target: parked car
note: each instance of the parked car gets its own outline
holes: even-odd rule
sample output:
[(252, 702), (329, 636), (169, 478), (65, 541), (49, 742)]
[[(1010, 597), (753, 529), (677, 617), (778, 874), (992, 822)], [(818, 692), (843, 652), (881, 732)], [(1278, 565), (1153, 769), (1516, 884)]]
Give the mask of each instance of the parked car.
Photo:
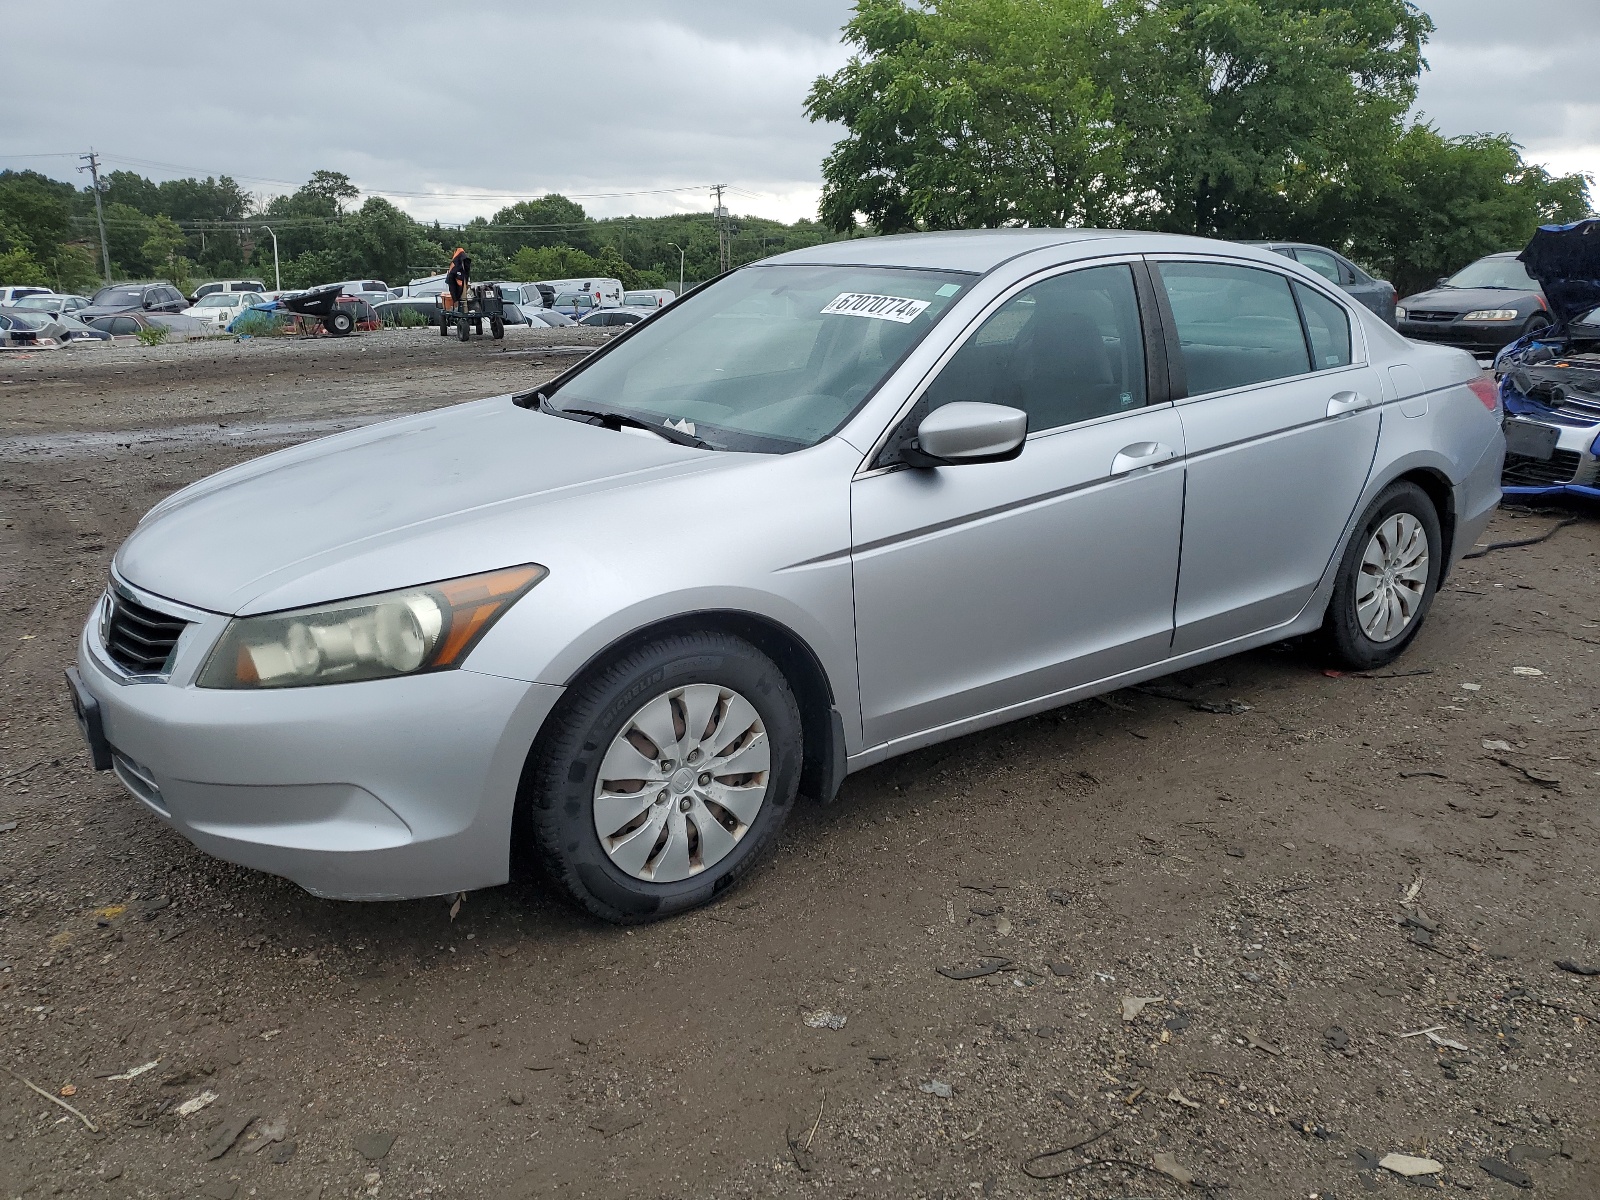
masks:
[[(501, 288), (502, 296), (505, 301), (518, 309), (522, 323), (532, 324), (536, 322), (533, 314), (540, 309), (545, 308), (545, 294), (540, 284), (509, 281), (491, 281)], [(507, 316), (508, 323), (515, 323)]]
[(90, 305), (77, 313), (80, 319), (92, 325), (96, 318), (114, 313), (133, 312), (145, 312), (178, 314), (188, 307), (188, 303), (180, 291), (168, 283), (113, 285), (102, 289), (95, 294)]
[[(847, 773), (923, 746), (1297, 635), (1320, 633), (1340, 663), (1365, 670), (1394, 660), (1420, 631), (1441, 578), (1495, 512), (1504, 444), (1496, 390), (1462, 351), (1411, 343), (1310, 269), (1268, 251), (1167, 235), (1029, 229), (872, 238), (794, 251), (720, 277), (550, 381), (522, 393), (428, 411), (259, 457), (166, 497), (115, 553), (109, 586), (85, 625), (70, 680), (95, 766), (110, 770), (158, 818), (212, 854), (289, 877), (324, 897), (441, 895), (504, 882), (515, 854), (532, 850), (590, 913), (625, 924), (659, 918), (717, 897), (772, 846), (798, 795), (831, 798)], [(661, 521), (687, 513), (711, 522), (706, 551), (662, 553)]]
[(570, 291), (557, 294), (551, 308), (577, 321), (590, 312), (597, 310), (600, 306), (594, 297), (588, 293)]
[(1257, 241), (1244, 244), (1265, 248), (1298, 261), (1354, 297), (1388, 323), (1394, 326), (1397, 291), (1388, 280), (1377, 278), (1343, 255), (1326, 247), (1295, 242)]
[(181, 314), (138, 310), (128, 310), (90, 318), (85, 323), (91, 327), (116, 337), (136, 335), (143, 328), (164, 327), (175, 340), (186, 340), (214, 335), (216, 331), (211, 323)]
[(14, 301), (11, 306), (26, 311), (34, 311), (46, 313), (53, 317), (57, 317), (63, 314), (75, 314), (91, 305), (88, 298), (73, 294), (35, 293), (23, 296)]
[(264, 295), (254, 292), (230, 292), (213, 292), (203, 297), (193, 306), (184, 310), (183, 315), (201, 320), (211, 325), (216, 332), (226, 331), (231, 323), (243, 312), (252, 306), (265, 303)]
[(1576, 495), (1600, 500), (1600, 220), (1592, 219), (1565, 226), (1540, 228), (1518, 258), (1541, 287), (1555, 321), (1551, 328), (1535, 330), (1503, 349), (1494, 366), (1507, 412), (1506, 434), (1508, 447), (1502, 483), (1506, 494), (1524, 496)]
[(388, 284), (381, 280), (366, 279), (347, 281), (342, 284), (344, 294), (358, 297), (370, 304), (377, 304), (393, 298)]
[(190, 303), (197, 306), (201, 299), (220, 292), (255, 293), (264, 294), (269, 290), (263, 281), (252, 279), (237, 279), (212, 281), (199, 285), (191, 296)]
[(610, 327), (619, 328), (632, 326), (652, 315), (652, 310), (632, 310), (624, 309), (596, 309), (579, 319), (577, 323), (587, 327)]
[(18, 285), (20, 286), (0, 286), (0, 306), (10, 306), (23, 297), (34, 295), (47, 295), (52, 294), (50, 289), (34, 286)]
[(548, 327), (561, 327), (575, 324), (572, 318), (554, 309), (531, 310), (532, 318)]
[(1548, 302), (1537, 281), (1526, 271), (1517, 251), (1507, 251), (1483, 257), (1449, 277), (1440, 279), (1435, 288), (1403, 298), (1396, 309), (1396, 328), (1408, 338), (1448, 343), (1485, 354), (1495, 352), (1519, 338), (1540, 332), (1552, 323)]
[(591, 302), (587, 307), (620, 307), (623, 303), (624, 289), (619, 279), (590, 277), (540, 281), (540, 286), (549, 288), (554, 298), (550, 305), (565, 310), (568, 306), (561, 303), (561, 296), (575, 293), (589, 297)]
[(13, 349), (52, 349), (65, 344), (65, 338), (61, 336), (63, 329), (47, 314), (28, 311), (9, 306), (0, 308), (0, 348)]
[(444, 274), (430, 276), (414, 279), (408, 284), (405, 290), (407, 297), (436, 297), (448, 290)]
[(87, 324), (71, 313), (62, 313), (52, 318), (64, 331), (63, 336), (68, 343), (96, 343), (110, 340), (110, 335)]
[(644, 289), (624, 292), (623, 305), (627, 307), (636, 307), (649, 309), (662, 307), (673, 302), (677, 297), (676, 293), (669, 289)]

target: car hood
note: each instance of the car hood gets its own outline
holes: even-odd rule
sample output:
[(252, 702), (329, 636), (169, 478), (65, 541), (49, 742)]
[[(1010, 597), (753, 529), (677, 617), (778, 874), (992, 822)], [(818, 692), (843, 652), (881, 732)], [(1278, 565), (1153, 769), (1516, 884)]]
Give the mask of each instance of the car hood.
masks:
[(1600, 305), (1600, 218), (1591, 218), (1568, 225), (1541, 226), (1519, 256), (1529, 274), (1539, 281), (1554, 315), (1563, 325)]
[(1514, 307), (1538, 306), (1539, 302), (1535, 293), (1494, 288), (1465, 288), (1439, 287), (1408, 296), (1399, 301), (1399, 307), (1409, 310), (1416, 308), (1421, 310), (1462, 314), (1470, 311)]
[(535, 560), (523, 545), (508, 544), (502, 536), (474, 537), (474, 525), (537, 531), (538, 509), (589, 493), (707, 469), (749, 456), (701, 451), (647, 435), (613, 431), (520, 408), (506, 396), (385, 422), (293, 447), (235, 467), (176, 492), (151, 510), (115, 556), (115, 573), (137, 587), (193, 607), (227, 613), (271, 610), (414, 585)]

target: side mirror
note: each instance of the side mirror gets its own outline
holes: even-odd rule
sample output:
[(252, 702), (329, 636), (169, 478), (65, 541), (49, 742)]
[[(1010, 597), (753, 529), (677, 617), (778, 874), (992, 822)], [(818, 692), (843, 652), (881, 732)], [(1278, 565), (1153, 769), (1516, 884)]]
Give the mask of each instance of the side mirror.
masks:
[(1448, 283), (1448, 277), (1439, 277), (1435, 282), (1434, 287), (1445, 287)]
[(953, 402), (934, 410), (919, 425), (915, 439), (900, 451), (900, 458), (914, 468), (1007, 461), (1021, 455), (1027, 433), (1028, 416), (1024, 411), (1000, 405), (975, 402)]

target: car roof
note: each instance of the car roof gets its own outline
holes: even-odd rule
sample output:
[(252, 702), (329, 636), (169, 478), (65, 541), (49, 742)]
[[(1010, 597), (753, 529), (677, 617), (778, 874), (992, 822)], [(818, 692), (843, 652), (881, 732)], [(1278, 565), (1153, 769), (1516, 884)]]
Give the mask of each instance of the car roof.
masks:
[(862, 237), (795, 250), (762, 261), (768, 264), (830, 264), (963, 271), (982, 274), (1013, 258), (1042, 249), (1105, 243), (1093, 248), (1114, 254), (1122, 249), (1110, 244), (1119, 241), (1137, 242), (1137, 252), (1183, 251), (1193, 253), (1217, 253), (1222, 246), (1238, 248), (1239, 244), (1184, 235), (1125, 230), (1029, 228), (1008, 228)]

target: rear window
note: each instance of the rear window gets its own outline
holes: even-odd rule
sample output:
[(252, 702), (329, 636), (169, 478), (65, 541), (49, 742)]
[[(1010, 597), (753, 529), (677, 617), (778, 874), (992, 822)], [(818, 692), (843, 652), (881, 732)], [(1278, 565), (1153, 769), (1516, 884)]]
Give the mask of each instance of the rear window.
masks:
[(1221, 264), (1164, 262), (1159, 265), (1176, 324), (1191, 396), (1222, 391), (1306, 373), (1311, 369), (1309, 353), (1288, 278), (1269, 271)]

